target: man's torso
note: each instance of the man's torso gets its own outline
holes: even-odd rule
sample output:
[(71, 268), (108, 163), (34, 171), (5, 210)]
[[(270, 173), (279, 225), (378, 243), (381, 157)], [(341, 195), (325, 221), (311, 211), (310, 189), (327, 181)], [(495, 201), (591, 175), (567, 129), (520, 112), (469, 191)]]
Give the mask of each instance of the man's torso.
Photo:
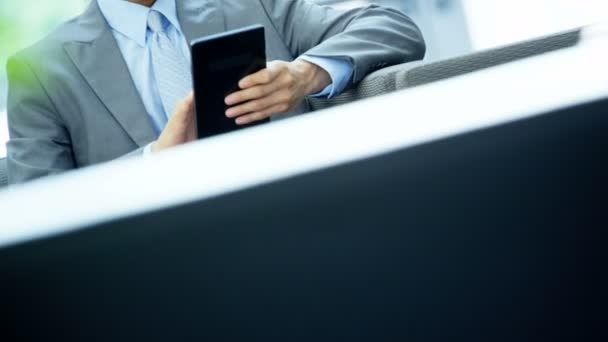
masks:
[[(63, 127), (68, 131), (72, 146), (75, 168), (113, 160), (154, 141), (157, 137), (116, 41), (97, 4), (94, 0), (84, 14), (66, 23), (38, 44), (19, 54), (39, 80)], [(266, 27), (267, 55), (269, 60), (294, 60), (292, 55), (258, 1), (220, 0), (186, 0), (177, 2), (178, 17), (185, 37), (188, 41), (207, 35), (254, 24), (262, 24)], [(296, 113), (302, 113), (309, 109), (305, 103)]]

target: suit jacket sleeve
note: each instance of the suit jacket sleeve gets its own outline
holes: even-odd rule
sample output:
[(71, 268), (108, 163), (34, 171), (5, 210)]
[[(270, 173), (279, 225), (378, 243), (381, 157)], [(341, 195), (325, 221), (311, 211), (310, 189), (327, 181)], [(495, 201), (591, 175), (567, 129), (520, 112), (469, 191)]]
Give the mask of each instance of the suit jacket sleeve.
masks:
[(65, 171), (75, 167), (70, 137), (67, 129), (59, 116), (55, 107), (38, 78), (29, 66), (25, 59), (14, 57), (8, 61), (7, 72), (9, 81), (8, 116), (10, 140), (7, 146), (8, 150), (7, 162), (9, 183), (17, 183)]
[(422, 59), (425, 53), (425, 45), (421, 32), (411, 19), (399, 11), (374, 5), (345, 11), (319, 5), (306, 0), (259, 0), (275, 27), (294, 56), (306, 55), (329, 58), (345, 58), (351, 61), (354, 68), (351, 84), (358, 82), (371, 72), (392, 65)]

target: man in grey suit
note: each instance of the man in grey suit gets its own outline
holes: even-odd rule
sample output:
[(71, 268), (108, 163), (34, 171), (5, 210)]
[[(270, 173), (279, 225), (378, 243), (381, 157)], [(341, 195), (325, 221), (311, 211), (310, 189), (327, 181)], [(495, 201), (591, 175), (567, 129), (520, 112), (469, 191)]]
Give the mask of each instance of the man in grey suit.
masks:
[(94, 0), (82, 15), (66, 23), (40, 42), (11, 58), (8, 63), (9, 89), (8, 107), (10, 138), (8, 145), (8, 166), (10, 183), (17, 183), (130, 155), (151, 154), (194, 140), (194, 108), (188, 80), (190, 61), (186, 42), (204, 36), (254, 24), (265, 25), (269, 63), (268, 68), (240, 81), (240, 90), (225, 99), (229, 109), (225, 114), (241, 125), (270, 117), (276, 118), (309, 111), (306, 98), (310, 96), (333, 96), (379, 68), (423, 58), (425, 47), (420, 31), (408, 17), (397, 11), (376, 6), (345, 11), (328, 8), (306, 0)]

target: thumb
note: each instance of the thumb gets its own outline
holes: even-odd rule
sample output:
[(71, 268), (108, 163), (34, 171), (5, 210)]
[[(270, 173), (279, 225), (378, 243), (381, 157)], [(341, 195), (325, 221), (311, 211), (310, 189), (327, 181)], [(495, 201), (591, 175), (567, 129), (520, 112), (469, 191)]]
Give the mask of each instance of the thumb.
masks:
[(170, 121), (178, 122), (182, 122), (186, 120), (190, 117), (193, 112), (194, 106), (194, 98), (192, 90), (186, 97), (176, 103), (175, 110), (171, 117)]
[(194, 101), (194, 92), (192, 89), (185, 98), (186, 101), (192, 104)]
[(191, 112), (194, 107), (194, 92), (192, 91), (190, 91), (186, 97), (181, 100), (181, 104), (183, 105), (182, 110), (186, 112)]

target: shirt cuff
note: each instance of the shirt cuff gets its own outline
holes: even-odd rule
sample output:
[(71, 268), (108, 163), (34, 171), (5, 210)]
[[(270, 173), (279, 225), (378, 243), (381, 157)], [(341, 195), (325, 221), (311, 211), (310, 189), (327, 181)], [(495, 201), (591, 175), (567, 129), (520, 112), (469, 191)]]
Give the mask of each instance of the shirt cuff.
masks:
[(309, 62), (318, 66), (325, 70), (330, 76), (332, 83), (320, 92), (312, 95), (314, 97), (324, 97), (331, 98), (341, 93), (347, 86), (353, 74), (354, 68), (351, 62), (347, 58), (331, 57), (333, 58), (325, 57), (317, 57), (308, 55), (304, 55), (298, 58), (300, 59)]

